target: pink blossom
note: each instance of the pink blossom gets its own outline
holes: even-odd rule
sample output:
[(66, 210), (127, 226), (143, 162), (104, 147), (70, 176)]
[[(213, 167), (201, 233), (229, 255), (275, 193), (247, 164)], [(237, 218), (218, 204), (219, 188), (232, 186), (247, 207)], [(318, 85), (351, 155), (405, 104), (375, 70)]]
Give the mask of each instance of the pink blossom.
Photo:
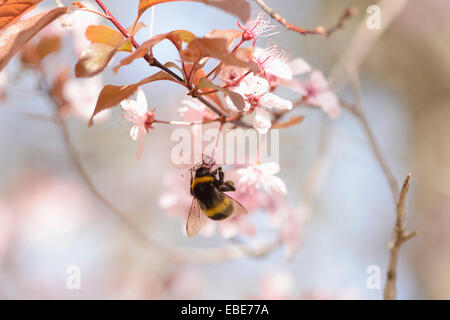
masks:
[(240, 177), (237, 183), (237, 191), (241, 193), (262, 191), (271, 194), (278, 194), (287, 195), (287, 189), (283, 181), (275, 175), (279, 172), (280, 168), (278, 164), (274, 162), (270, 162), (261, 164), (257, 163), (244, 168), (237, 169), (237, 173)]
[[(254, 128), (261, 134), (266, 134), (271, 126), (271, 118), (269, 113), (262, 108), (270, 109), (289, 110), (292, 108), (292, 103), (288, 100), (281, 98), (269, 91), (269, 84), (266, 79), (250, 74), (241, 81), (238, 87), (233, 90), (243, 96), (246, 104), (244, 111), (252, 112), (255, 111), (253, 123)], [(231, 109), (237, 111), (237, 108), (232, 103), (228, 96), (226, 100)]]
[(326, 79), (320, 71), (313, 71), (310, 75), (309, 80), (305, 86), (307, 101), (309, 103), (320, 106), (330, 117), (335, 118), (339, 115), (341, 111), (341, 107), (339, 103), (338, 99), (334, 92), (330, 90), (328, 83)]
[(273, 25), (271, 25), (271, 19), (266, 19), (264, 13), (260, 12), (255, 18), (251, 19), (247, 22), (245, 26), (242, 26), (238, 21), (238, 26), (243, 30), (242, 41), (253, 41), (253, 47), (255, 44), (257, 39), (262, 36), (266, 37), (279, 33), (277, 32), (272, 32), (276, 27)]
[(311, 67), (304, 59), (300, 58), (296, 58), (287, 63), (289, 64), (288, 65), (291, 70), (293, 75), (301, 75), (312, 71)]
[(230, 89), (232, 89), (238, 86), (239, 86), (239, 82), (237, 80), (244, 75), (247, 71), (245, 68), (242, 68), (230, 65), (225, 65), (222, 69), (220, 74), (222, 82), (222, 86), (226, 86)]
[(139, 142), (137, 157), (139, 159), (142, 155), (145, 144), (145, 139), (146, 135), (150, 129), (153, 129), (154, 115), (154, 111), (149, 111), (145, 94), (142, 89), (138, 88), (136, 98), (136, 100), (125, 99), (120, 103), (124, 118), (134, 124), (130, 131), (130, 135), (133, 140), (138, 140)]
[(178, 108), (178, 112), (184, 121), (191, 122), (207, 120), (215, 119), (216, 115), (208, 108), (203, 104), (196, 99), (191, 98), (182, 100), (183, 107)]
[(338, 99), (336, 95), (329, 87), (328, 82), (324, 76), (320, 71), (315, 70), (311, 72), (307, 78), (306, 83), (296, 82), (292, 82), (289, 87), (294, 90), (302, 94), (304, 99), (306, 103), (316, 106), (320, 106), (324, 112), (325, 112), (332, 118), (338, 117), (341, 111), (341, 107)]
[(276, 47), (269, 47), (264, 49), (257, 47), (254, 50), (253, 55), (256, 62), (264, 73), (266, 75), (271, 75), (275, 76), (279, 78), (288, 80), (292, 79), (292, 72), (283, 55)]

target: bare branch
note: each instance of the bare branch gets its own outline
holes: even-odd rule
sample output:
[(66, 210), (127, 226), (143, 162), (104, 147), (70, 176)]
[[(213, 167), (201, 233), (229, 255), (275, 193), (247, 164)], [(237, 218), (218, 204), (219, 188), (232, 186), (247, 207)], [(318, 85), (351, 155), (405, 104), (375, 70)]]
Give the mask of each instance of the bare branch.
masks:
[(386, 160), (376, 140), (367, 118), (363, 109), (361, 99), (361, 93), (358, 75), (355, 70), (349, 70), (349, 76), (350, 82), (355, 98), (355, 103), (351, 109), (349, 105), (347, 105), (348, 109), (352, 110), (355, 115), (359, 118), (369, 140), (370, 145), (381, 168), (387, 180), (391, 190), (393, 197), (395, 203), (398, 197), (398, 187), (397, 182), (391, 170), (388, 165)]
[(314, 29), (307, 29), (291, 24), (287, 19), (282, 16), (276, 11), (270, 7), (262, 0), (254, 0), (261, 8), (264, 11), (274, 19), (284, 26), (287, 30), (291, 30), (299, 33), (303, 35), (309, 35), (307, 34), (316, 35), (321, 35), (325, 37), (329, 36), (334, 32), (342, 28), (344, 24), (345, 20), (349, 19), (357, 14), (357, 9), (353, 7), (348, 7), (345, 11), (341, 16), (335, 25), (327, 29), (321, 26), (318, 26)]
[(408, 174), (403, 184), (397, 203), (396, 221), (395, 223), (393, 240), (390, 244), (390, 256), (387, 274), (387, 279), (384, 291), (384, 300), (392, 300), (396, 299), (397, 295), (396, 287), (397, 269), (399, 252), (402, 244), (418, 234), (418, 231), (410, 232), (405, 231), (403, 223), (406, 212), (405, 205), (406, 207), (406, 199), (408, 191), (411, 174)]

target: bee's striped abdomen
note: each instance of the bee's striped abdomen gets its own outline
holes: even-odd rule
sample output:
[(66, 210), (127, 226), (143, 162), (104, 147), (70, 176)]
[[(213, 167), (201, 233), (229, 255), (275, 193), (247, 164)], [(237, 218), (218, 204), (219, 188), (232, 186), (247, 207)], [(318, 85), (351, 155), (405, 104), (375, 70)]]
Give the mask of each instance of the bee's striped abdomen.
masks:
[(205, 215), (214, 220), (221, 220), (226, 218), (230, 216), (233, 212), (233, 206), (230, 200), (225, 196), (219, 192), (217, 190), (214, 184), (215, 179), (210, 176), (204, 176), (200, 177), (194, 177), (191, 187), (194, 195), (199, 201), (201, 209)]
[(229, 199), (223, 196), (221, 196), (222, 200), (218, 201), (216, 205), (208, 207), (202, 208), (202, 204), (201, 203), (201, 208), (204, 213), (210, 218), (214, 220), (220, 220), (224, 219), (228, 217), (232, 214), (233, 210), (233, 208), (232, 204)]

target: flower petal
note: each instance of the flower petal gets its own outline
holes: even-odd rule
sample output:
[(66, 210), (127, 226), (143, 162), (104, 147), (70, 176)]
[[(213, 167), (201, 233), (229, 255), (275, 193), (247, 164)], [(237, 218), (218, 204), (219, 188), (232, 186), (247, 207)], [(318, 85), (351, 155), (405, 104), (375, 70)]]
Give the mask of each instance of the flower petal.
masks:
[(261, 108), (256, 108), (253, 123), (254, 128), (261, 134), (266, 134), (271, 126), (271, 119), (269, 113), (265, 110)]
[(275, 57), (271, 57), (264, 66), (264, 70), (268, 73), (280, 78), (289, 80), (292, 79), (293, 74), (290, 68), (287, 63), (280, 59)]
[(322, 72), (316, 70), (312, 72), (310, 76), (310, 84), (315, 90), (316, 91), (320, 92), (321, 91), (328, 91), (329, 89), (328, 82), (324, 76)]
[(306, 73), (311, 72), (311, 67), (304, 59), (300, 58), (296, 58), (289, 63), (289, 66), (291, 70), (293, 75), (300, 75)]
[(272, 93), (266, 93), (261, 99), (261, 105), (265, 107), (270, 109), (274, 108), (282, 110), (288, 110), (292, 109), (292, 102), (288, 100), (281, 98), (276, 95)]
[(335, 118), (338, 117), (341, 111), (341, 107), (338, 100), (337, 96), (332, 92), (330, 91), (326, 91), (316, 96), (315, 100), (316, 100), (317, 104), (321, 106), (322, 110), (328, 114), (331, 118)]
[(148, 111), (148, 107), (146, 97), (144, 92), (140, 87), (137, 89), (136, 102), (135, 107), (136, 111), (139, 115), (143, 115), (144, 114)]

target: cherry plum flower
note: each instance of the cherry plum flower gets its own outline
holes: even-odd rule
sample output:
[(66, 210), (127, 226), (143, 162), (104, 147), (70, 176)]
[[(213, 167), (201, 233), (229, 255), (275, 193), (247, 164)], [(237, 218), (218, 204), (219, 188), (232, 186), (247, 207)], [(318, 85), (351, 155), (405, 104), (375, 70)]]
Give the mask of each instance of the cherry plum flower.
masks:
[(138, 88), (136, 98), (136, 100), (125, 99), (120, 103), (123, 114), (123, 118), (131, 122), (133, 126), (130, 131), (130, 137), (134, 140), (139, 141), (139, 144), (137, 156), (138, 160), (142, 155), (145, 144), (145, 139), (146, 135), (150, 129), (153, 129), (154, 115), (154, 110), (149, 112), (145, 94), (142, 89)]
[(324, 76), (320, 71), (314, 71), (310, 73), (310, 74), (306, 84), (304, 87), (305, 101), (310, 104), (318, 106), (332, 118), (336, 118), (341, 113), (341, 107), (338, 99), (336, 95), (329, 87), (328, 82)]
[(256, 46), (253, 52), (253, 56), (255, 61), (259, 66), (265, 75), (274, 76), (279, 78), (288, 80), (292, 79), (292, 73), (291, 69), (288, 64), (287, 64), (283, 54), (274, 46), (263, 49)]
[(237, 169), (237, 173), (240, 177), (237, 183), (237, 191), (243, 193), (247, 192), (252, 193), (259, 191), (265, 192), (269, 194), (276, 194), (287, 195), (287, 189), (283, 181), (279, 177), (275, 176), (280, 170), (280, 168), (278, 164), (274, 162), (269, 162), (267, 163), (258, 163), (247, 166), (249, 167)]
[[(271, 109), (288, 110), (292, 109), (292, 102), (282, 98), (269, 91), (269, 83), (266, 79), (253, 75), (249, 75), (243, 79), (238, 87), (234, 89), (234, 91), (244, 97), (245, 103), (244, 111), (248, 111), (250, 113), (255, 112), (253, 123), (254, 128), (261, 134), (266, 134), (271, 126), (271, 118), (269, 113), (266, 109)], [(238, 111), (236, 108), (228, 97), (227, 100), (230, 109)]]
[(266, 19), (264, 13), (260, 12), (255, 18), (251, 19), (247, 22), (245, 26), (242, 26), (238, 21), (238, 26), (243, 30), (242, 41), (253, 41), (253, 46), (255, 45), (256, 41), (259, 37), (266, 37), (279, 33), (273, 31), (276, 27), (270, 23), (271, 21), (270, 19)]
[(307, 62), (300, 58), (294, 60), (289, 64), (294, 75), (307, 75), (305, 80), (302, 82), (295, 78), (290, 81), (281, 81), (281, 84), (303, 95), (304, 102), (311, 105), (318, 106), (332, 118), (336, 118), (341, 113), (341, 107), (338, 99), (335, 93), (331, 90), (327, 81), (322, 72), (312, 69)]
[(184, 121), (191, 122), (216, 119), (214, 118), (218, 117), (208, 108), (204, 104), (200, 103), (197, 99), (190, 98), (182, 100), (182, 107), (178, 108), (178, 112)]

